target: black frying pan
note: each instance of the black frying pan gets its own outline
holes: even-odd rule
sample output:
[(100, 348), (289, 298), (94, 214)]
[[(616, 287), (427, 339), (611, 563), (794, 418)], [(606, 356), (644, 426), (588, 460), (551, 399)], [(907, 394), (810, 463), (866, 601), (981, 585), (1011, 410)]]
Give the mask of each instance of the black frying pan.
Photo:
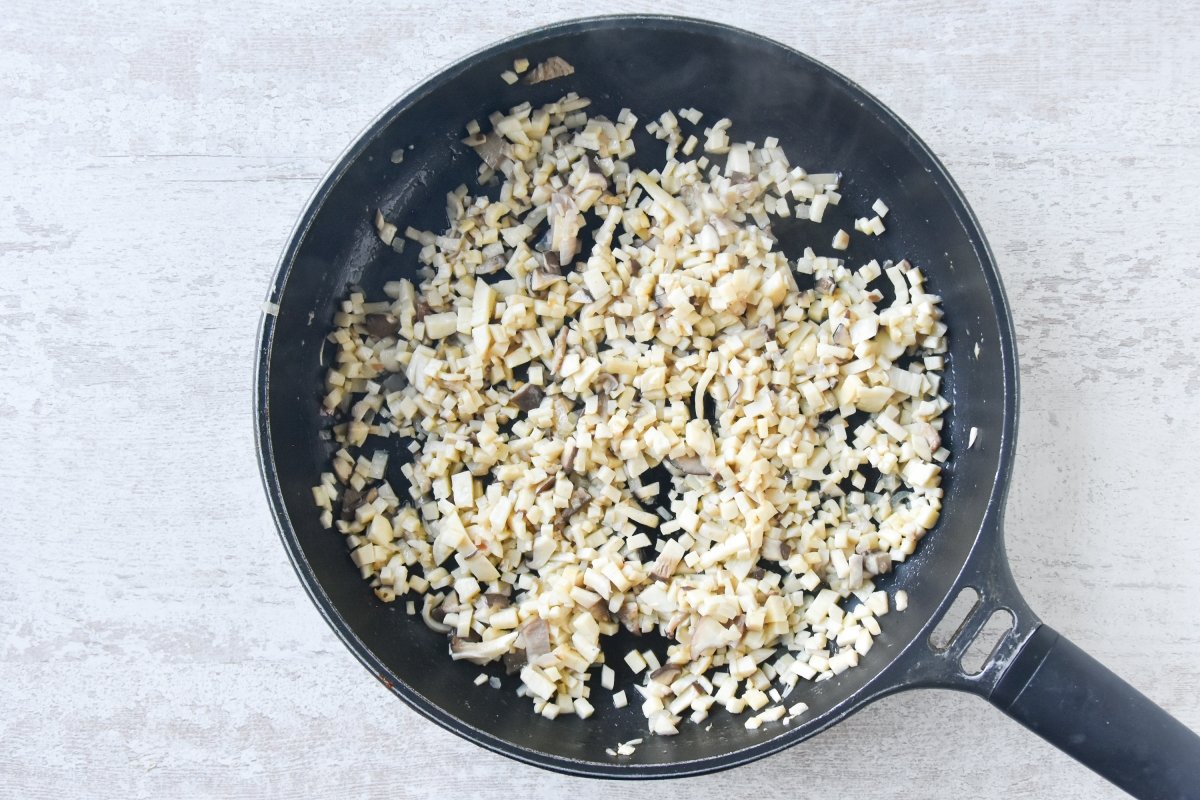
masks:
[[(701, 21), (659, 16), (615, 16), (551, 25), (492, 46), (455, 64), (406, 95), (369, 127), (334, 166), (306, 207), (281, 260), (270, 295), (280, 311), (263, 319), (256, 375), (255, 408), (261, 471), (283, 541), (304, 586), (333, 629), (371, 672), (420, 714), (485, 747), (524, 762), (576, 775), (623, 778), (681, 777), (739, 765), (798, 743), (884, 695), (915, 687), (952, 688), (976, 693), (1132, 794), (1146, 798), (1200, 797), (1200, 738), (1040, 621), (1021, 600), (1005, 558), (1001, 525), (1016, 436), (1018, 374), (1012, 322), (992, 254), (975, 217), (944, 167), (906, 125), (859, 86), (794, 50), (741, 30)], [(856, 237), (846, 256), (852, 261), (906, 257), (924, 269), (933, 291), (943, 297), (950, 343), (944, 387), (953, 404), (945, 425), (953, 458), (944, 475), (944, 515), (910, 560), (885, 580), (885, 588), (908, 590), (909, 610), (885, 617), (883, 633), (860, 666), (822, 683), (801, 685), (789, 700), (804, 699), (812, 710), (789, 727), (773, 723), (748, 731), (740, 718), (717, 712), (703, 725), (684, 724), (675, 737), (648, 737), (632, 757), (613, 759), (604, 750), (645, 734), (646, 724), (636, 702), (620, 711), (599, 700), (594, 718), (545, 720), (511, 692), (472, 685), (479, 667), (448, 659), (446, 641), (396, 604), (379, 603), (348, 559), (342, 536), (320, 528), (309, 491), (327, 465), (331, 448), (318, 434), (329, 423), (319, 412), (321, 348), (336, 305), (354, 283), (377, 295), (384, 280), (413, 273), (415, 247), (398, 256), (378, 241), (371, 222), (376, 206), (401, 225), (437, 230), (444, 226), (444, 192), (474, 177), (478, 160), (461, 142), (464, 122), (525, 101), (547, 103), (570, 90), (594, 99), (593, 112), (612, 115), (627, 105), (646, 121), (664, 110), (695, 105), (708, 123), (729, 115), (739, 141), (779, 136), (791, 161), (815, 171), (844, 169), (844, 200), (818, 234), (802, 224), (776, 226), (784, 251), (794, 255), (807, 243), (826, 253), (828, 231), (850, 225), (879, 196), (893, 207), (884, 237)], [(508, 86), (498, 77), (518, 56), (536, 61), (561, 54), (577, 67), (574, 75), (545, 84)], [(1013, 623), (974, 675), (960, 661), (968, 645), (996, 612)], [(975, 606), (948, 642), (930, 642), (931, 632), (966, 586), (979, 594)], [(627, 685), (634, 683), (614, 649), (610, 659)], [(660, 144), (644, 140), (638, 150), (661, 160)], [(411, 146), (402, 164), (390, 163), (393, 150)], [(388, 477), (398, 486), (399, 450)], [(972, 426), (980, 432), (975, 447), (966, 447)]]

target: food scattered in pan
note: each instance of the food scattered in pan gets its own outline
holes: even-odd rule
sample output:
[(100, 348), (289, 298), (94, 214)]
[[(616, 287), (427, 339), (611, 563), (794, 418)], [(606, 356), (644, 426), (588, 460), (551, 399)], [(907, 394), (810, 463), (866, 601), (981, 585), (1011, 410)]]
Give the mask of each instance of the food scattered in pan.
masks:
[[(838, 205), (840, 175), (792, 167), (775, 137), (759, 143), (732, 141), (728, 118), (704, 127), (696, 109), (664, 113), (647, 127), (667, 148), (654, 170), (633, 164), (635, 115), (588, 116), (589, 100), (570, 94), (538, 109), (527, 103), (468, 126), (466, 142), (482, 159), (475, 191), (463, 185), (447, 195), (448, 227), (439, 233), (400, 228), (381, 213), (373, 219), (384, 245), (415, 242), (421, 281), (390, 280), (381, 299), (352, 292), (336, 316), (324, 401), (339, 448), (313, 494), (324, 525), (345, 535), (354, 563), (384, 603), (400, 599), (432, 629), (448, 636), (449, 658), (504, 666), (538, 714), (591, 716), (597, 704), (640, 703), (651, 733), (674, 734), (684, 719), (703, 721), (714, 706), (748, 715), (747, 727), (789, 723), (808, 707), (788, 697), (800, 682), (830, 679), (866, 657), (893, 604), (875, 580), (912, 554), (941, 511), (942, 415), (949, 405), (939, 392), (947, 327), (919, 269), (905, 261), (851, 265), (834, 256), (778, 250), (771, 223), (788, 217), (819, 227), (828, 207)], [(666, 640), (666, 647), (605, 654), (605, 641), (621, 629)], [(881, 199), (854, 226), (856, 235), (880, 236), (888, 209)], [(638, 674), (637, 694), (616, 688), (617, 672)], [(852, 235), (839, 229), (832, 247), (845, 250)], [(512, 74), (549, 73), (518, 62)], [(403, 475), (407, 498), (388, 479)]]

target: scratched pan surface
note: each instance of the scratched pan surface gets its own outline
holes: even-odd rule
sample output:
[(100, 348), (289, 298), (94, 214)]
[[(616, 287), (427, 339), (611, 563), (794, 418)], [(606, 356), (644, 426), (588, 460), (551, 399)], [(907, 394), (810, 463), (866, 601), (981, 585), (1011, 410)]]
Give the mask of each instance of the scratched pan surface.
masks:
[[(885, 694), (920, 684), (987, 691), (1037, 624), (1013, 591), (993, 603), (1013, 608), (1019, 621), (980, 676), (965, 676), (957, 667), (956, 652), (938, 653), (925, 640), (959, 585), (968, 580), (990, 601), (992, 586), (1009, 587), (999, 525), (1015, 434), (1017, 401), (1016, 362), (1011, 323), (997, 271), (980, 227), (946, 170), (909, 128), (862, 88), (794, 50), (742, 31), (699, 21), (662, 17), (608, 17), (550, 26), (498, 44), (454, 64), (405, 96), (370, 126), (337, 163), (305, 209), (275, 279), (271, 299), (279, 303), (278, 317), (264, 317), (255, 397), (262, 473), (289, 554), (309, 594), (337, 633), (367, 668), (420, 714), (482, 745), (528, 763), (577, 774), (616, 777), (675, 777), (734, 766), (797, 743)], [(439, 230), (445, 226), (444, 194), (474, 177), (478, 159), (461, 142), (464, 123), (523, 102), (546, 103), (571, 90), (594, 100), (590, 112), (614, 116), (625, 106), (647, 121), (663, 111), (693, 106), (705, 113), (704, 125), (728, 115), (737, 141), (778, 136), (791, 162), (813, 171), (844, 171), (843, 201), (820, 226), (784, 220), (774, 226), (785, 252), (795, 257), (807, 244), (826, 254), (833, 230), (846, 228), (880, 196), (892, 207), (884, 237), (855, 236), (845, 256), (855, 266), (871, 258), (909, 259), (926, 271), (930, 291), (942, 296), (950, 332), (944, 392), (953, 403), (943, 436), (954, 456), (944, 473), (945, 513), (911, 559), (882, 582), (887, 590), (908, 589), (910, 609), (883, 619), (883, 632), (860, 666), (819, 684), (802, 684), (788, 700), (807, 702), (811, 711), (788, 727), (771, 723), (750, 732), (741, 718), (717, 711), (703, 725), (683, 724), (675, 737), (648, 737), (632, 757), (615, 760), (604, 753), (616, 743), (646, 735), (639, 703), (615, 710), (597, 685), (594, 718), (545, 720), (511, 692), (472, 685), (480, 667), (448, 659), (446, 640), (405, 614), (403, 603), (383, 604), (377, 600), (349, 561), (342, 536), (320, 528), (309, 491), (327, 465), (331, 448), (318, 434), (330, 421), (320, 415), (321, 349), (336, 306), (354, 283), (377, 295), (382, 281), (415, 274), (415, 246), (398, 255), (378, 241), (371, 222), (376, 206), (401, 227)], [(519, 56), (535, 62), (559, 54), (576, 66), (575, 74), (546, 84), (507, 86), (498, 76)], [(620, 660), (628, 641), (608, 650), (622, 687), (631, 690), (636, 680)], [(638, 141), (642, 164), (662, 163), (663, 145), (647, 137)], [(403, 452), (395, 449), (388, 476), (398, 485)], [(980, 444), (966, 450), (970, 427), (980, 429)], [(389, 156), (403, 146), (407, 157), (397, 166)]]

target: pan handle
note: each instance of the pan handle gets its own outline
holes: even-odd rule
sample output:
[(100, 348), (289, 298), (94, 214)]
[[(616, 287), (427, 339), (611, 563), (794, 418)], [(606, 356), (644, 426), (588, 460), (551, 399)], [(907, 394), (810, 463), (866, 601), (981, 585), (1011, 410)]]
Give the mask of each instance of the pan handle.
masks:
[[(983, 538), (956, 583), (954, 591), (928, 625), (925, 636), (897, 660), (896, 688), (929, 687), (956, 689), (980, 695), (1017, 721), (1135, 797), (1144, 800), (1197, 800), (1200, 796), (1200, 737), (1086, 653), (1038, 619), (1016, 588), (1005, 554), (1002, 535)], [(976, 673), (963, 669), (964, 656), (992, 616), (1006, 611), (1012, 624)], [(944, 647), (934, 647), (930, 633), (946, 615), (955, 596), (969, 587), (979, 597)]]
[(1200, 797), (1200, 737), (1112, 672), (1044, 623), (1037, 629), (1010, 664), (987, 699), (998, 708), (1136, 798), (1147, 800), (1181, 800)]

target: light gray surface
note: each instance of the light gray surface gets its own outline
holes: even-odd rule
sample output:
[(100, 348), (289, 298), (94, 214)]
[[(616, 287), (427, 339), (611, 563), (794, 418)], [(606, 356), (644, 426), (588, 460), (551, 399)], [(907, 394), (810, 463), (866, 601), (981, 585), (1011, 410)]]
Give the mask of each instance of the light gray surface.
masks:
[[(549, 15), (524, 2), (387, 4), (199, 2), (152, 14), (139, 3), (17, 3), (0, 18), (0, 339), (7, 371), (0, 389), (0, 480), (6, 504), (0, 560), (0, 797), (497, 797), (740, 797), (1107, 798), (1119, 793), (976, 698), (931, 692), (894, 696), (792, 751), (731, 773), (655, 786), (590, 782), (552, 775), (488, 754), (417, 718), (361, 668), (319, 619), (285, 560), (258, 484), (250, 415), (251, 363), (259, 303), (296, 214), (328, 165), (366, 122), (418, 79), (488, 42), (534, 24), (603, 8), (565, 0)], [(1014, 570), (1030, 602), (1046, 619), (1194, 728), (1200, 727), (1196, 474), (1200, 396), (1200, 232), (1194, 222), (1200, 185), (1199, 25), (1182, 4), (1009, 3), (886, 4), (861, 1), (785, 10), (768, 3), (642, 6), (737, 23), (802, 49), (862, 83), (913, 126), (943, 159), (979, 215), (998, 257), (1019, 330), (1023, 418), (1007, 527)]]

